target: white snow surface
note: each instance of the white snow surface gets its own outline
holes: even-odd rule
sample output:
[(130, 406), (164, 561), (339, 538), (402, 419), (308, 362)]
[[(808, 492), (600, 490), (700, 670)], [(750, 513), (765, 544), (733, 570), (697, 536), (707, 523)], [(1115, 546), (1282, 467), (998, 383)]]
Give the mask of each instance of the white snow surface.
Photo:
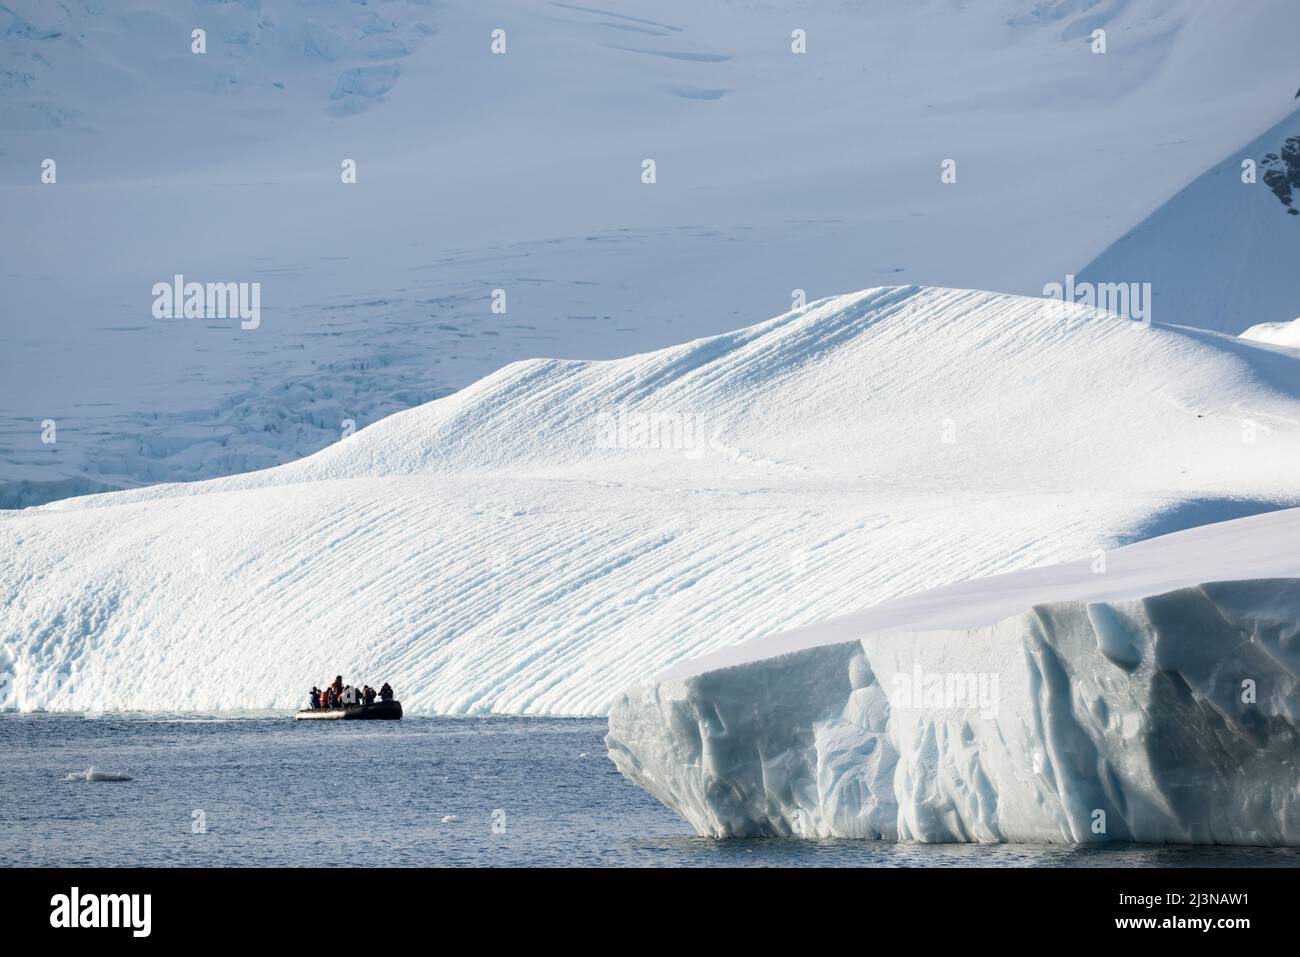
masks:
[(1290, 348), (1300, 348), (1300, 318), (1289, 322), (1267, 323), (1258, 324), (1249, 328), (1240, 335), (1244, 339), (1284, 346)]
[(1300, 844), (1300, 510), (1294, 509), (1184, 531), (1111, 551), (1104, 566), (1083, 562), (1013, 573), (925, 593), (686, 663), (625, 692), (612, 707), (607, 745), (618, 769), (683, 816), (703, 835), (791, 835), (925, 841), (1082, 843), (1115, 840), (1167, 843)]
[[(1135, 227), (1123, 233), (1093, 261), (1079, 271), (1078, 281), (1097, 283), (1149, 283), (1155, 316), (1195, 327), (1237, 334), (1251, 325), (1291, 319), (1300, 303), (1300, 272), (1294, 268), (1300, 252), (1300, 216), (1293, 216), (1264, 181), (1267, 156), (1277, 157), (1288, 140), (1300, 134), (1300, 109), (1250, 142), (1237, 145)], [(1243, 162), (1256, 163), (1254, 182), (1243, 182)]]
[[(1242, 186), (1234, 169), (1187, 193), (1183, 188), (1292, 118), (1295, 86), (1294, 0), (981, 0), (770, 0), (602, 0), (449, 0), (360, 4), (347, 0), (204, 2), (6, 0), (0, 13), (0, 391), (0, 507), (17, 507), (96, 490), (237, 474), (298, 459), (337, 441), (348, 420), (362, 426), (464, 387), (510, 362), (535, 356), (610, 359), (722, 332), (788, 308), (796, 288), (813, 298), (889, 282), (1034, 293), (1095, 261), (1099, 281), (1155, 281), (1156, 319), (1237, 332), (1247, 324), (1293, 318), (1300, 225), (1262, 185)], [(262, 324), (249, 332), (228, 321), (153, 320), (151, 287), (180, 273), (195, 282), (261, 282)], [(1118, 241), (1176, 197), (1177, 217), (1129, 242)], [(357, 161), (357, 184), (339, 182), (344, 158)], [(207, 53), (189, 52), (194, 28), (207, 30)], [(492, 30), (506, 30), (508, 53), (491, 53)], [(44, 159), (57, 161), (57, 183), (39, 182)], [(1107, 53), (1091, 53), (1090, 34), (1107, 30)], [(643, 159), (657, 161), (657, 183), (641, 183)], [(807, 54), (791, 52), (792, 30), (806, 31)], [(943, 160), (957, 162), (957, 183), (940, 182)], [(508, 313), (491, 312), (491, 293), (507, 292)]]
[(331, 676), (393, 685), (408, 711), (603, 714), (619, 690), (685, 659), (940, 585), (1069, 559), (1167, 531), (1300, 503), (1300, 355), (1227, 335), (1126, 321), (1082, 308), (996, 293), (903, 286), (839, 296), (733, 332), (615, 361), (534, 360), (512, 364), (456, 394), (387, 418), (299, 462), (244, 475), (70, 499), (0, 517), (0, 671), (11, 674), (0, 706), (84, 710), (200, 710), (299, 706), (307, 688)]

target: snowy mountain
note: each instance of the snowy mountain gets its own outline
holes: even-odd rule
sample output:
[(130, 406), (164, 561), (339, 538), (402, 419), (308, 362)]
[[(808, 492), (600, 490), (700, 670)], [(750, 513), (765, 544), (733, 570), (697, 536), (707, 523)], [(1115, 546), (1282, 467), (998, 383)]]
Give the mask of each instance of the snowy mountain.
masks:
[(1293, 509), (1189, 530), (1111, 551), (1103, 564), (1090, 560), (997, 576), (924, 593), (691, 661), (625, 692), (612, 707), (607, 744), (619, 770), (684, 816), (701, 834), (862, 837), (888, 840), (1079, 843), (1111, 841), (1300, 845), (1300, 775), (1293, 757), (1300, 728), (1300, 552), (1300, 510)]
[[(1296, 222), (1266, 183), (1211, 193), (1187, 185), (1254, 143), (1282, 158), (1296, 83), (1290, 1), (1092, 0), (705, 2), (609, 2), (262, 0), (184, 4), (115, 0), (81, 4), (10, 0), (0, 7), (0, 302), (0, 507), (33, 504), (80, 492), (233, 474), (285, 463), (328, 447), (348, 431), (463, 388), (513, 361), (537, 356), (611, 359), (729, 330), (807, 299), (886, 282), (995, 289), (1034, 295), (1092, 261), (1101, 281), (1157, 281), (1155, 319), (1229, 330), (1283, 318), (1271, 308), (1293, 294)], [(196, 281), (261, 283), (262, 318), (255, 330), (222, 320), (154, 320), (150, 288), (179, 274)], [(1171, 200), (1187, 235), (1189, 275), (1150, 255), (1105, 251)], [(1164, 248), (1171, 234), (1153, 226), (1120, 246)], [(343, 161), (356, 161), (356, 184), (342, 183)], [(656, 182), (642, 182), (644, 160), (656, 161)]]
[(393, 683), (408, 711), (600, 714), (622, 688), (688, 658), (943, 584), (1097, 553), (1154, 534), (1300, 503), (1300, 353), (1215, 333), (1128, 321), (1081, 307), (995, 293), (903, 286), (831, 298), (736, 331), (614, 361), (538, 359), (513, 364), (452, 395), (388, 417), (301, 461), (246, 475), (70, 499), (0, 517), (2, 670), (16, 676), (0, 705), (24, 707), (182, 709), (291, 707), (327, 673)]
[(1261, 323), (1289, 321), (1300, 308), (1300, 272), (1295, 266), (1300, 249), (1300, 222), (1293, 204), (1291, 178), (1297, 179), (1296, 199), (1300, 199), (1300, 110), (1217, 163), (1116, 242), (1080, 272), (1079, 280), (1092, 282), (1141, 280), (1152, 284), (1155, 313), (1187, 325), (1233, 333)]

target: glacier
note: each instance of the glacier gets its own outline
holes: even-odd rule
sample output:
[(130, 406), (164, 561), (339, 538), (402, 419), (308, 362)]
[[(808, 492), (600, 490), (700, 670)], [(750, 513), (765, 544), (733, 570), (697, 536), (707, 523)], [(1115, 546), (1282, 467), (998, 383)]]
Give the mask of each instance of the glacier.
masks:
[(1118, 840), (1155, 843), (1300, 845), (1300, 535), (1300, 510), (1294, 509), (1183, 531), (1114, 550), (1102, 565), (1084, 561), (991, 577), (908, 597), (832, 621), (751, 642), (685, 663), (625, 691), (610, 708), (609, 757), (622, 773), (676, 811), (702, 835), (862, 838), (888, 841), (1090, 843)]
[(1089, 556), (1165, 532), (1300, 504), (1300, 354), (1262, 343), (1159, 323), (1149, 327), (1079, 306), (982, 291), (889, 285), (824, 300), (727, 333), (610, 361), (539, 359), (512, 364), (447, 397), (390, 416), (298, 462), (236, 476), (83, 496), (0, 515), (0, 707), (24, 710), (227, 710), (295, 707), (326, 672), (391, 682), (410, 712), (603, 715), (621, 689), (682, 661), (942, 585)]
[[(1115, 283), (1154, 278), (1158, 319), (1237, 332), (1236, 322), (1290, 320), (1298, 229), (1262, 181), (1249, 188), (1219, 162), (1255, 144), (1272, 152), (1294, 133), (1295, 57), (1291, 0), (1046, 2), (1032, 0), (749, 3), (658, 0), (648, 18), (643, 3), (356, 3), (351, 0), (201, 2), (7, 0), (0, 8), (0, 178), (7, 228), (0, 231), (0, 510), (96, 491), (237, 474), (290, 462), (332, 445), (344, 432), (457, 391), (512, 362), (540, 356), (608, 360), (720, 333), (789, 308), (798, 289), (810, 299), (884, 283), (976, 288), (1033, 295), (1072, 272)], [(252, 332), (224, 323), (154, 321), (149, 289), (177, 273), (262, 284), (265, 320)], [(1111, 37), (1106, 55), (1090, 53), (1088, 33), (1101, 26)], [(1171, 201), (1177, 214), (1116, 242)], [(492, 55), (488, 37), (498, 27), (510, 34), (509, 53)], [(940, 183), (940, 163), (951, 156), (960, 166), (956, 184)], [(656, 185), (639, 182), (644, 157), (660, 162)], [(807, 30), (808, 54), (790, 52), (793, 28)], [(188, 52), (193, 29), (207, 30), (207, 53)], [(357, 184), (339, 182), (344, 158), (358, 162)], [(44, 159), (58, 160), (57, 183), (39, 181)], [(76, 263), (76, 281), (63, 281), (53, 262)], [(490, 309), (494, 289), (509, 294), (506, 314)], [(159, 148), (156, 117), (168, 117), (166, 148)], [(57, 422), (57, 444), (44, 442), (44, 421)], [(1224, 303), (1223, 274), (1234, 276), (1232, 303)]]

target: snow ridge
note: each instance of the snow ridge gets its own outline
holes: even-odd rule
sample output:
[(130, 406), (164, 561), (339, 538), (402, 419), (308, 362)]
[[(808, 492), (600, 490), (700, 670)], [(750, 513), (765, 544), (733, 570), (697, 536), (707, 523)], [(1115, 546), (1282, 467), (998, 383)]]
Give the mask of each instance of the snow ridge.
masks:
[(1300, 318), (1289, 322), (1261, 323), (1250, 327), (1241, 334), (1241, 338), (1249, 340), (1283, 346), (1290, 348), (1300, 348)]
[(327, 671), (392, 682), (409, 711), (602, 714), (619, 689), (682, 660), (931, 587), (1088, 554), (1152, 533), (1300, 502), (1293, 478), (1300, 469), (1300, 356), (1231, 337), (1136, 322), (1025, 297), (905, 285), (839, 296), (724, 335), (613, 361), (534, 360), (510, 365), (458, 393), (391, 416), (302, 461), (240, 476), (75, 498), (0, 518), (0, 632), (6, 636), (0, 668), (14, 675), (0, 706), (161, 710), (292, 707)]

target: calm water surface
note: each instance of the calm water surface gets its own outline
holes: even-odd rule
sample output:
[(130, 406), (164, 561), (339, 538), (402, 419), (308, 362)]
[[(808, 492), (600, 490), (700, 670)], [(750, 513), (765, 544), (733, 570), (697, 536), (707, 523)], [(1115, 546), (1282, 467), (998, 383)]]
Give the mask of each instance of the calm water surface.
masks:
[[(1069, 848), (1016, 845), (991, 846), (888, 844), (855, 841), (715, 840), (698, 838), (682, 820), (621, 776), (605, 756), (605, 721), (592, 719), (408, 717), (400, 722), (293, 722), (286, 716), (82, 716), (0, 715), (0, 859), (17, 866), (331, 865), (618, 866), (1300, 866), (1300, 849), (1156, 847)], [(130, 773), (130, 782), (67, 782), (64, 775), (89, 768)], [(194, 833), (201, 818), (207, 833)]]

